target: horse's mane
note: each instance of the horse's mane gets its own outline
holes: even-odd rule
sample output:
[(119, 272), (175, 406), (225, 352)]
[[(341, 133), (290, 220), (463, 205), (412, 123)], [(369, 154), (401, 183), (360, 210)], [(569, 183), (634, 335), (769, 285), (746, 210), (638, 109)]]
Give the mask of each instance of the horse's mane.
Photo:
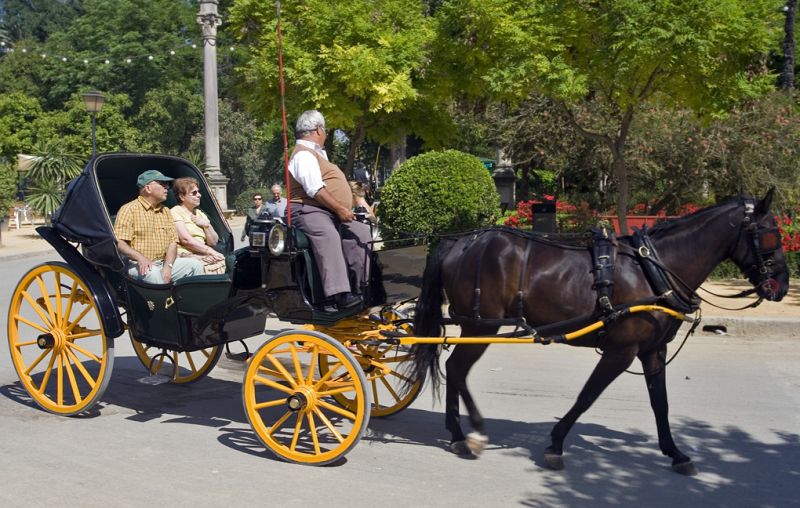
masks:
[(648, 233), (652, 236), (656, 237), (674, 232), (674, 230), (682, 228), (689, 222), (693, 222), (700, 218), (717, 213), (721, 208), (740, 203), (743, 196), (736, 196), (725, 199), (718, 203), (701, 209), (688, 215), (674, 219), (672, 219), (659, 223), (648, 229)]

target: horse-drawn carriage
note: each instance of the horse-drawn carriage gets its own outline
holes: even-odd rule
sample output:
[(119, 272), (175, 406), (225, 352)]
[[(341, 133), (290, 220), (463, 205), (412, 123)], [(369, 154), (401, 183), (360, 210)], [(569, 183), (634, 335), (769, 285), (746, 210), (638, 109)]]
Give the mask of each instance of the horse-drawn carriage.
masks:
[[(405, 378), (396, 368), (408, 355), (406, 346), (365, 339), (361, 332), (389, 327), (401, 333), (409, 328), (402, 303), (417, 294), (425, 253), (424, 247), (389, 250), (380, 254), (385, 276), (376, 287), (366, 287), (366, 305), (340, 312), (326, 309), (316, 266), (305, 235), (277, 220), (259, 220), (250, 234), (250, 245), (234, 251), (232, 233), (202, 173), (187, 161), (175, 157), (122, 153), (101, 155), (91, 161), (69, 187), (63, 205), (53, 216), (52, 225), (36, 229), (67, 262), (48, 262), (35, 267), (22, 277), (12, 296), (8, 320), (9, 344), (13, 362), (24, 388), (37, 404), (54, 414), (73, 415), (86, 411), (100, 400), (110, 379), (114, 360), (114, 340), (127, 330), (139, 359), (152, 374), (165, 374), (173, 383), (192, 383), (212, 371), (227, 344), (263, 334), (267, 317), (272, 315), (304, 328), (279, 334), (264, 343), (249, 361), (243, 389), (245, 411), (259, 438), (275, 453), (291, 462), (327, 463), (346, 453), (360, 438), (371, 416), (386, 416), (407, 407), (419, 392), (420, 382), (406, 391)], [(155, 169), (172, 178), (191, 176), (200, 181), (201, 205), (220, 238), (215, 248), (226, 256), (227, 273), (186, 277), (161, 286), (127, 277), (113, 231), (114, 218), (121, 205), (136, 197), (136, 178), (144, 169)], [(177, 204), (171, 190), (165, 206)], [(386, 305), (387, 293), (393, 305)]]
[[(447, 362), (446, 428), (452, 433), (451, 451), (468, 455), (485, 444), (483, 421), (465, 384), (470, 367), (493, 342), (523, 344), (561, 342), (601, 349), (601, 359), (574, 406), (554, 427), (544, 463), (552, 468), (562, 468), (563, 442), (572, 425), (610, 383), (638, 357), (643, 366), (658, 429), (660, 447), (680, 473), (691, 474), (695, 467), (673, 442), (668, 423), (665, 377), (665, 348), (696, 303), (693, 293), (719, 262), (729, 258), (739, 266), (762, 298), (780, 300), (788, 289), (788, 274), (773, 216), (769, 212), (771, 192), (762, 201), (739, 197), (631, 237), (599, 239), (592, 249), (545, 235), (530, 235), (502, 228), (491, 228), (443, 239), (428, 257), (426, 245), (376, 249), (364, 305), (342, 311), (328, 309), (309, 242), (300, 231), (277, 220), (259, 220), (251, 231), (249, 246), (234, 251), (231, 232), (201, 172), (183, 159), (158, 155), (106, 154), (94, 158), (72, 184), (51, 225), (36, 229), (66, 261), (41, 264), (23, 276), (12, 295), (8, 321), (10, 354), (23, 386), (36, 403), (50, 412), (69, 416), (88, 410), (101, 398), (111, 376), (115, 339), (127, 329), (139, 359), (152, 374), (168, 370), (171, 381), (185, 384), (202, 378), (214, 367), (227, 344), (263, 334), (268, 315), (301, 326), (270, 337), (247, 360), (242, 393), (245, 413), (260, 441), (280, 458), (299, 463), (326, 464), (344, 455), (359, 441), (371, 417), (388, 416), (409, 406), (417, 396), (428, 371), (437, 373), (442, 345), (456, 345)], [(127, 278), (113, 232), (113, 219), (122, 204), (134, 198), (137, 175), (145, 169), (155, 169), (170, 177), (194, 176), (200, 183), (201, 205), (220, 237), (216, 248), (228, 257), (226, 274), (186, 277), (161, 286)], [(461, 325), (462, 337), (442, 337), (442, 294), (449, 298), (451, 323)], [(464, 399), (476, 437), (465, 436), (459, 422), (459, 398)], [(516, 326), (513, 332), (497, 335), (503, 325)]]

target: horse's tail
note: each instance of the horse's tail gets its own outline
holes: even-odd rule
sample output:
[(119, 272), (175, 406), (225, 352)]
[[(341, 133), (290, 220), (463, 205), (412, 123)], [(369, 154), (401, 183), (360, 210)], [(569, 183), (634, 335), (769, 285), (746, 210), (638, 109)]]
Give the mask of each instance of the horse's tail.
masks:
[[(446, 238), (439, 241), (428, 256), (423, 276), (423, 281), (420, 296), (415, 307), (414, 334), (420, 337), (439, 337), (442, 332), (442, 312), (443, 292), (441, 267), (445, 257), (455, 243), (455, 239)], [(438, 392), (442, 375), (438, 360), (441, 350), (441, 345), (433, 344), (414, 344), (411, 349), (413, 357), (413, 364), (410, 369), (410, 379), (409, 386), (419, 381), (424, 381), (429, 371), (434, 392)]]

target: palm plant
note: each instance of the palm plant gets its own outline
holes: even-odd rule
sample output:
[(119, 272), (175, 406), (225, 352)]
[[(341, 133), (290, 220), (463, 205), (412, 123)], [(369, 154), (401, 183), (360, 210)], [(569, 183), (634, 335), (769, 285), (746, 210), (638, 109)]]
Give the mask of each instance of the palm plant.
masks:
[(29, 190), (27, 202), (34, 211), (48, 218), (62, 203), (67, 182), (79, 175), (81, 170), (78, 155), (67, 153), (57, 141), (52, 141), (45, 144), (37, 145), (34, 149), (37, 158), (30, 171), (30, 176), (33, 182)]

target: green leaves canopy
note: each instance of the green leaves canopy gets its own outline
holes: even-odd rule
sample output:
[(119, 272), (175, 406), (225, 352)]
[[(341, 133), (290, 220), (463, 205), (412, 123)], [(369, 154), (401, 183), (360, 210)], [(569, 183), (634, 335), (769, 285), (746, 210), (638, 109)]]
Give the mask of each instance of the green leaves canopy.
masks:
[[(434, 36), (433, 19), (424, 15), (426, 5), (418, 0), (389, 0), (378, 2), (367, 0), (291, 0), (282, 3), (282, 25), (286, 100), (290, 118), (295, 118), (302, 110), (315, 108), (322, 109), (330, 126), (346, 130), (354, 129), (363, 121), (376, 126), (379, 118), (386, 122), (389, 115), (407, 110), (421, 100), (418, 84), (428, 59), (427, 49)], [(241, 0), (231, 8), (231, 22), (250, 49), (239, 70), (243, 73), (248, 103), (265, 119), (279, 117), (279, 83), (276, 14), (272, 4), (257, 0)]]

